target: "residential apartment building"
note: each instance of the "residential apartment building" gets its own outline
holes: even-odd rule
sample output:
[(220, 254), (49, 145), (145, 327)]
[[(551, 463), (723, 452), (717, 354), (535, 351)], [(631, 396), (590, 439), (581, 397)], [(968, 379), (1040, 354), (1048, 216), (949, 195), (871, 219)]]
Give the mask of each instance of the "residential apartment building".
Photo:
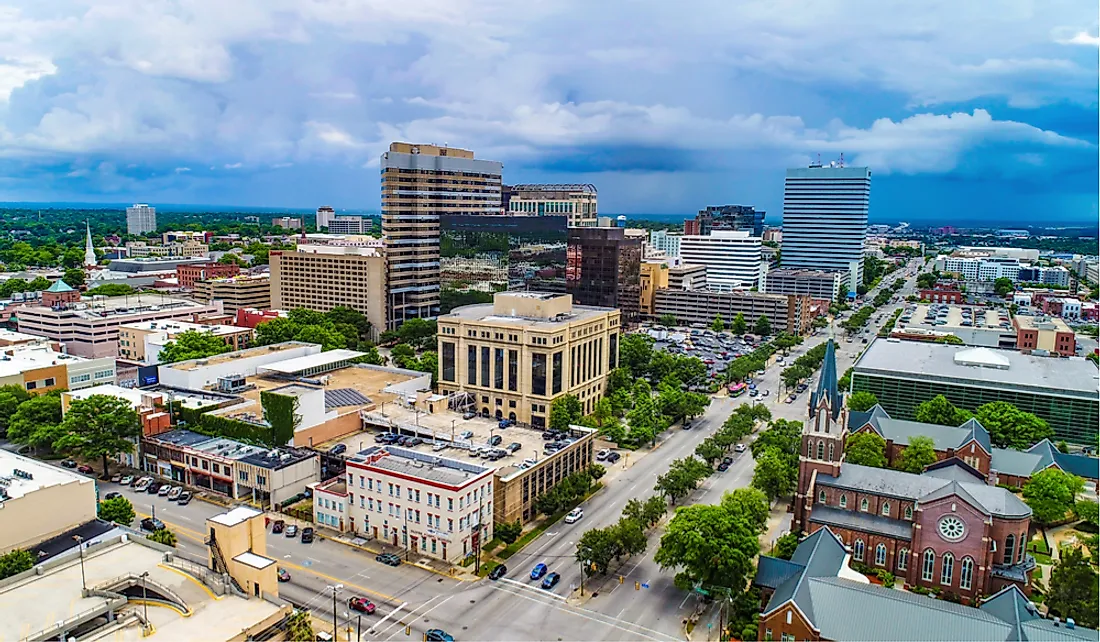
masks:
[(323, 312), (339, 306), (349, 307), (364, 313), (377, 333), (387, 326), (385, 287), (386, 261), (380, 248), (332, 245), (300, 245), (294, 250), (277, 250), (269, 253), (271, 306), (276, 309), (289, 310), (300, 307)]
[(577, 304), (621, 309), (624, 323), (633, 323), (639, 312), (642, 245), (640, 238), (626, 235), (626, 229), (613, 227), (569, 228), (566, 255), (566, 290)]
[(670, 266), (669, 271), (669, 289), (678, 290), (692, 290), (705, 289), (707, 286), (707, 269), (705, 265), (692, 265), (680, 263), (682, 264)]
[(1025, 353), (1037, 352), (1065, 357), (1076, 355), (1076, 344), (1075, 333), (1061, 318), (1046, 316), (1033, 316), (1017, 314), (1012, 316), (1012, 323), (1017, 333), (1016, 348)]
[(285, 216), (283, 217), (276, 217), (271, 220), (271, 225), (277, 227), (290, 230), (299, 230), (303, 229), (303, 222), (301, 217), (291, 217)]
[(240, 274), (240, 267), (235, 263), (226, 264), (214, 262), (180, 265), (176, 267), (177, 279), (181, 288), (193, 289), (196, 282), (201, 280), (235, 276)]
[(962, 279), (969, 281), (991, 281), (1001, 278), (1007, 278), (1016, 283), (1020, 271), (1023, 266), (1018, 258), (994, 257), (975, 258), (955, 256), (941, 256), (936, 257), (933, 266), (942, 273), (954, 273), (960, 275)]
[(1056, 439), (1083, 444), (1095, 441), (1095, 426), (1100, 425), (1100, 401), (1097, 397), (1097, 367), (1083, 358), (1058, 359), (1022, 353), (1018, 351), (915, 342), (891, 339), (873, 341), (853, 366), (851, 392), (866, 391), (874, 394), (883, 408), (894, 418), (912, 419), (918, 405), (941, 394), (958, 407), (973, 411), (979, 406), (994, 401), (1006, 401), (1045, 420), (1054, 429)]
[(353, 235), (360, 235), (369, 234), (372, 228), (371, 221), (363, 216), (334, 216), (329, 220), (327, 228), (330, 234)]
[(826, 166), (816, 163), (806, 168), (787, 169), (784, 189), (784, 205), (781, 250), (783, 268), (818, 270), (847, 273), (849, 277), (847, 281), (851, 290), (862, 281), (862, 269), (871, 183), (871, 171), (865, 167), (845, 167), (840, 163), (831, 163)]
[(16, 385), (36, 394), (56, 390), (77, 390), (100, 384), (115, 383), (117, 379), (115, 360), (111, 357), (88, 359), (55, 350), (55, 346), (48, 343), (41, 343), (22, 346), (15, 346), (4, 349), (0, 355), (0, 385)]
[(127, 233), (131, 235), (141, 235), (155, 232), (157, 227), (156, 220), (156, 212), (155, 208), (146, 204), (135, 204), (127, 208)]
[(347, 459), (344, 476), (313, 485), (315, 522), (339, 531), (365, 535), (408, 551), (418, 557), (430, 557), (450, 562), (460, 561), (493, 537), (494, 491), (494, 469), (474, 463), (392, 446), (373, 446)]
[(213, 232), (201, 231), (168, 231), (161, 234), (163, 244), (179, 243), (187, 241), (191, 241), (203, 244), (209, 243), (213, 238)]
[(252, 328), (223, 325), (203, 325), (181, 321), (161, 321), (153, 320), (121, 325), (118, 330), (119, 356), (124, 359), (148, 365), (155, 365), (161, 362), (160, 354), (166, 345), (185, 332), (198, 332), (212, 335), (221, 339), (231, 351), (241, 350), (249, 346), (254, 336)]
[(1071, 272), (1062, 266), (1037, 266), (1033, 267), (1021, 268), (1017, 275), (1017, 281), (1025, 283), (1036, 283), (1069, 288), (1071, 281)]
[(639, 311), (642, 316), (652, 317), (654, 309), (654, 297), (657, 290), (669, 288), (669, 267), (666, 261), (643, 261), (641, 265), (640, 280), (640, 302)]
[(665, 230), (653, 230), (649, 232), (649, 239), (648, 244), (653, 251), (659, 253), (668, 258), (676, 258), (680, 256), (680, 252), (682, 235), (669, 232)]
[(752, 237), (762, 237), (764, 230), (763, 222), (765, 217), (765, 212), (756, 210), (753, 206), (731, 205), (723, 206), (709, 206), (699, 212), (694, 220), (685, 220), (684, 235), (707, 235), (717, 230), (738, 231), (747, 231)]
[(774, 294), (803, 295), (808, 296), (815, 300), (828, 301), (834, 301), (842, 288), (844, 274), (840, 272), (829, 272), (817, 270), (789, 269), (769, 270), (765, 276), (761, 291)]
[(189, 320), (197, 314), (221, 313), (221, 303), (206, 304), (156, 294), (140, 293), (126, 296), (97, 298), (86, 301), (79, 300), (51, 305), (44, 297), (42, 305), (21, 308), (18, 319), (18, 331), (25, 333), (46, 337), (64, 344), (68, 353), (89, 358), (118, 357), (118, 330), (121, 325), (145, 321), (178, 320)]
[(659, 317), (666, 314), (674, 315), (681, 324), (702, 323), (709, 324), (719, 315), (727, 324), (740, 312), (751, 329), (761, 316), (767, 316), (774, 334), (781, 331), (801, 335), (809, 330), (813, 319), (811, 311), (812, 301), (809, 296), (781, 295), (742, 291), (684, 290), (657, 290), (654, 297), (654, 315)]
[(440, 312), (440, 215), (467, 214), (499, 214), (501, 210), (501, 162), (475, 159), (473, 151), (452, 148), (396, 142), (381, 157), (382, 229), (385, 246), (386, 273), (385, 324), (375, 327), (393, 329), (409, 318), (435, 318)]
[(3, 526), (0, 530), (0, 556), (16, 549), (26, 549), (75, 527), (95, 519), (97, 506), (95, 478), (0, 449), (0, 512), (3, 516)]
[(591, 184), (522, 184), (503, 187), (502, 208), (507, 215), (531, 215), (535, 216), (554, 215), (568, 216), (569, 227), (593, 227), (597, 225), (597, 188)]
[(238, 310), (249, 308), (262, 309), (271, 309), (271, 283), (270, 274), (256, 274), (210, 278), (194, 282), (194, 296), (196, 300), (207, 303), (217, 300), (222, 302), (224, 312), (228, 314), (236, 314)]
[(680, 257), (686, 263), (707, 266), (707, 286), (714, 290), (749, 289), (760, 286), (765, 264), (762, 258), (760, 236), (751, 236), (750, 231), (728, 231), (718, 230), (706, 235), (683, 235), (681, 242)]
[(556, 398), (570, 394), (578, 397), (586, 414), (591, 412), (605, 391), (607, 374), (617, 366), (620, 329), (620, 313), (617, 309), (574, 306), (569, 295), (532, 292), (503, 292), (494, 294), (494, 303), (459, 307), (438, 319), (439, 388), (441, 395), (462, 392), (471, 395), (482, 414), (511, 419), (537, 427), (547, 426), (550, 406)]

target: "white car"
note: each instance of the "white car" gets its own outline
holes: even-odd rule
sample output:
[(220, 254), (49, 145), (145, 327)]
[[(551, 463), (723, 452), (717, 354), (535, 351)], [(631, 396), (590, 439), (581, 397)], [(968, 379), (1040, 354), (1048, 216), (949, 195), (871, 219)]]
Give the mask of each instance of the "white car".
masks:
[(537, 462), (535, 459), (531, 458), (527, 458), (523, 460), (522, 464), (523, 464), (529, 467), (533, 467)]
[(584, 514), (583, 509), (579, 507), (573, 509), (570, 513), (568, 513), (564, 519), (565, 523), (570, 524), (574, 523), (578, 521), (583, 518)]
[(739, 453), (743, 452), (747, 449), (746, 448), (744, 444), (737, 444), (735, 447), (735, 451)]
[(596, 453), (595, 459), (598, 461), (604, 461), (610, 453), (610, 449), (602, 449)]

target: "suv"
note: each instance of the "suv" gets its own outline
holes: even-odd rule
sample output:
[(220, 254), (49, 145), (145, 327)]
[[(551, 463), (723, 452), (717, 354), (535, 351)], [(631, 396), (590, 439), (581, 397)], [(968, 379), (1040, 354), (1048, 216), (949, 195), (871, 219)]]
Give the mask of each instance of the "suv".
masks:
[(608, 449), (603, 449), (598, 451), (595, 457), (596, 461), (602, 461), (606, 460), (611, 451)]
[(384, 553), (376, 556), (375, 560), (387, 565), (395, 567), (401, 565), (401, 558), (395, 554), (391, 553)]
[(622, 456), (617, 452), (613, 451), (607, 456), (606, 461), (609, 463), (614, 463), (618, 461)]
[(521, 443), (516, 442), (512, 442), (505, 448), (509, 453), (513, 453), (519, 451), (522, 447)]
[(306, 527), (301, 530), (300, 541), (303, 543), (312, 543), (314, 540), (314, 528), (310, 527)]
[(154, 518), (148, 517), (141, 520), (140, 525), (142, 530), (153, 532), (166, 529), (164, 524), (161, 520)]
[(502, 442), (502, 437), (499, 435), (493, 435), (488, 442), (489, 445), (494, 447), (500, 445)]

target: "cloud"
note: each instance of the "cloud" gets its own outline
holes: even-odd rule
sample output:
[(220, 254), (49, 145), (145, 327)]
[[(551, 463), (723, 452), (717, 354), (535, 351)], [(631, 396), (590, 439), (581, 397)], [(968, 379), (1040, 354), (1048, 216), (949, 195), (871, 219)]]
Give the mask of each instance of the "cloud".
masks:
[(230, 163), (223, 165), (224, 169), (238, 169), (242, 167), (242, 163), (241, 162), (238, 162), (234, 163)]

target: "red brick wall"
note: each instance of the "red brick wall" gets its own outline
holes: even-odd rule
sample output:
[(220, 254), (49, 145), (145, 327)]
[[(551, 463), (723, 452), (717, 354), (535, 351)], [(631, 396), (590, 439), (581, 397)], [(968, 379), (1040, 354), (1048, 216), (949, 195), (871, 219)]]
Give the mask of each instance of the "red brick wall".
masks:
[[(789, 604), (765, 618), (761, 618), (759, 625), (758, 640), (781, 640), (783, 634), (792, 634), (795, 640), (804, 641), (816, 641), (822, 638), (812, 629), (796, 608)], [(771, 631), (771, 638), (767, 637), (767, 631)]]
[[(971, 597), (979, 593), (986, 593), (985, 589), (989, 571), (989, 527), (986, 523), (986, 516), (954, 495), (922, 505), (917, 517), (918, 527), (915, 531), (911, 561), (910, 582), (929, 588), (938, 588), (946, 592), (952, 592), (963, 597)], [(939, 532), (939, 521), (946, 516), (958, 517), (966, 525), (963, 540), (953, 542), (944, 539)], [(959, 588), (962, 561), (966, 556), (974, 560), (974, 575), (970, 591)], [(931, 581), (922, 578), (923, 556), (928, 548), (936, 554)], [(952, 577), (949, 584), (941, 583), (944, 554), (950, 552), (954, 557)]]
[(206, 279), (240, 275), (240, 267), (235, 264), (222, 264), (213, 262), (207, 263), (177, 266), (177, 277), (180, 287), (193, 288), (196, 281)]

